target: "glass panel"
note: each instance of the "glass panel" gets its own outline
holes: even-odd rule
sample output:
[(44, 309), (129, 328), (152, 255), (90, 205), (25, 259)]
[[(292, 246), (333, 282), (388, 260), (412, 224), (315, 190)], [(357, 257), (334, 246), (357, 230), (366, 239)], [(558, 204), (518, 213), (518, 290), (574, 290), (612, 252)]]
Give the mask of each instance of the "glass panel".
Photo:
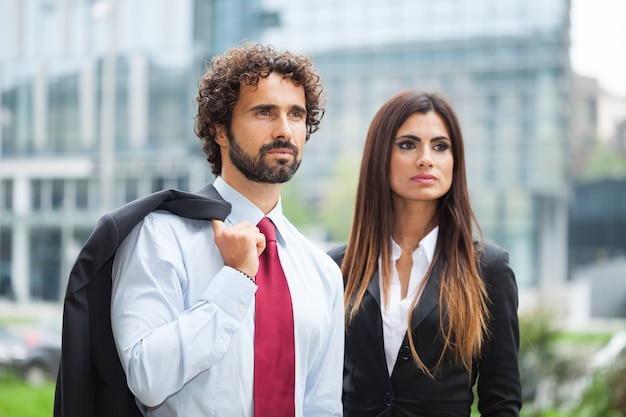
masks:
[(49, 124), (48, 129), (50, 149), (56, 153), (61, 152), (76, 151), (80, 148), (78, 111), (78, 75), (73, 75), (53, 81), (49, 85)]
[(4, 91), (1, 98), (2, 106), (2, 121), (0, 124), (2, 131), (2, 143), (0, 147), (1, 152), (5, 155), (26, 154), (32, 152), (33, 146), (32, 116), (31, 89), (31, 85), (21, 85), (14, 88)]
[(11, 212), (13, 209), (13, 181), (9, 179), (2, 181), (2, 194), (0, 197), (0, 202), (2, 209)]
[(58, 210), (63, 209), (64, 199), (65, 194), (64, 189), (64, 180), (57, 179), (52, 181), (52, 194), (51, 205), (53, 210)]
[(30, 296), (34, 299), (54, 301), (59, 299), (60, 291), (60, 286), (61, 232), (59, 228), (33, 228), (30, 233), (30, 282), (29, 284)]
[(12, 247), (11, 243), (12, 239), (12, 232), (10, 228), (6, 227), (7, 228), (0, 228), (0, 298), (5, 298), (14, 299), (14, 292), (11, 281), (12, 271)]
[(138, 198), (138, 183), (137, 179), (133, 178), (128, 178), (125, 182), (125, 202), (129, 202), (134, 200)]
[(192, 108), (193, 102), (189, 100), (188, 87), (188, 75), (184, 72), (160, 68), (153, 68), (150, 73), (150, 95), (149, 113), (150, 117), (149, 128), (149, 140), (154, 147), (161, 148), (173, 143), (183, 143), (175, 146), (187, 146), (190, 142), (193, 146), (193, 141), (183, 140), (189, 137)]
[(75, 207), (78, 209), (88, 209), (89, 201), (89, 181), (84, 179), (80, 179), (76, 181), (76, 198)]
[(35, 211), (40, 211), (42, 208), (42, 180), (33, 180), (31, 186), (31, 197), (32, 209)]

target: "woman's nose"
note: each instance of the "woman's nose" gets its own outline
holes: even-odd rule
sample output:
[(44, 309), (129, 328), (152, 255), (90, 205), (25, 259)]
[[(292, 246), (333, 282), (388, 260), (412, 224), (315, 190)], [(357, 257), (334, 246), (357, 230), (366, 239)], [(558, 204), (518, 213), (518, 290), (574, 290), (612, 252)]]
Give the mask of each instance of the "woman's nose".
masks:
[(432, 157), (430, 150), (427, 149), (420, 152), (418, 157), (416, 161), (417, 166), (422, 167), (431, 167), (433, 166), (433, 162)]

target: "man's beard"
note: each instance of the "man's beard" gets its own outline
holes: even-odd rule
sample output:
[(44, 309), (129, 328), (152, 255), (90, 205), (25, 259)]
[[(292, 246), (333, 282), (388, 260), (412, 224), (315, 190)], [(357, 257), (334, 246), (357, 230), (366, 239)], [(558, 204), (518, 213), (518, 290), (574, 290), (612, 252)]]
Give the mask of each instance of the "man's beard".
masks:
[[(227, 128), (226, 131), (229, 142), (229, 155), (230, 159), (237, 169), (248, 179), (255, 182), (266, 183), (283, 183), (291, 179), (296, 172), (300, 164), (301, 160), (298, 158), (299, 152), (296, 146), (289, 141), (282, 141), (276, 140), (271, 143), (262, 146), (257, 156), (246, 153), (239, 145), (230, 128)], [(278, 165), (271, 165), (266, 162), (265, 158), (265, 154), (269, 151), (277, 148), (290, 149), (293, 153), (293, 160), (290, 162), (286, 160), (277, 160)]]

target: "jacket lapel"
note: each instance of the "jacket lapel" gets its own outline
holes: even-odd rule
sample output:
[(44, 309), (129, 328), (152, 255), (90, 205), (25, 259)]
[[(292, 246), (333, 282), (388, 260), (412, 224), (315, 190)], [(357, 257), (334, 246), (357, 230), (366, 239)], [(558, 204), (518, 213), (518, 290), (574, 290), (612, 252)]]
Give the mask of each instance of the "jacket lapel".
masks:
[(378, 305), (379, 309), (379, 311), (381, 306), (380, 291), (380, 287), (378, 275), (378, 270), (377, 268), (371, 278), (367, 288), (367, 292), (371, 295)]
[(421, 323), (431, 312), (437, 305), (439, 298), (438, 294), (440, 275), (440, 268), (435, 265), (427, 279), (427, 281), (417, 304), (412, 313), (411, 320), (412, 328), (416, 329)]
[[(412, 312), (411, 323), (414, 329), (418, 327), (424, 319), (438, 305), (438, 292), (440, 276), (440, 268), (436, 265), (430, 273), (417, 305)], [(380, 311), (381, 303), (380, 286), (378, 276), (378, 270), (376, 270), (372, 276), (367, 288), (367, 291), (377, 303)]]

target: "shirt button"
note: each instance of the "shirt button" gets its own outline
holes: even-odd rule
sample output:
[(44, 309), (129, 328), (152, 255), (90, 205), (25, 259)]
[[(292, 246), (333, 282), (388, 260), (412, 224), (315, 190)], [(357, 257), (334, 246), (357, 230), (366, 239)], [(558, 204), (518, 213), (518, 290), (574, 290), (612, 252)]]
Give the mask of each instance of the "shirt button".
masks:
[(393, 403), (393, 397), (391, 393), (387, 392), (384, 397), (385, 405), (387, 406), (391, 406)]
[(244, 305), (239, 305), (239, 311), (242, 312), (246, 311), (246, 306)]
[(404, 360), (408, 360), (412, 355), (411, 349), (409, 345), (404, 345), (406, 346), (403, 346), (400, 353), (400, 357)]

